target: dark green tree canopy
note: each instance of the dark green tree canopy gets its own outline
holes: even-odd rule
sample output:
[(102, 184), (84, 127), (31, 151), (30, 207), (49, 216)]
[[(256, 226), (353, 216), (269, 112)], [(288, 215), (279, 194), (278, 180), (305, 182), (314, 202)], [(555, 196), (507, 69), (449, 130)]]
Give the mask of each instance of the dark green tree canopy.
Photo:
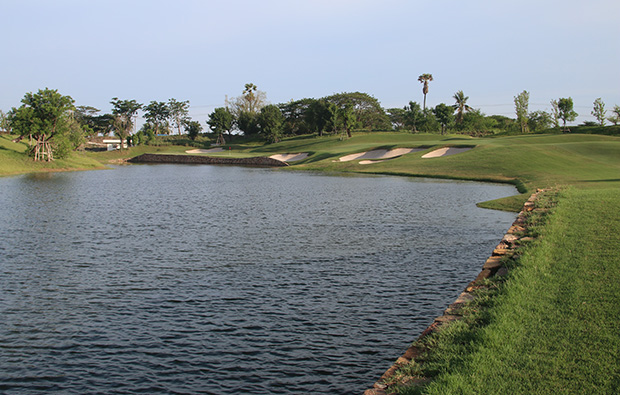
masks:
[(345, 93), (335, 94), (324, 98), (328, 103), (332, 103), (341, 109), (347, 107), (351, 108), (356, 119), (355, 128), (371, 130), (390, 130), (391, 126), (389, 118), (377, 99), (365, 93), (357, 92)]
[(58, 149), (63, 147), (61, 156), (67, 153), (63, 145), (59, 140), (54, 147), (50, 143), (56, 136), (63, 136), (68, 133), (73, 120), (74, 100), (69, 96), (61, 95), (58, 91), (46, 88), (35, 93), (27, 93), (22, 100), (22, 105), (18, 108), (13, 108), (9, 115), (10, 123), (12, 130), (22, 136), (30, 135), (37, 141), (31, 152), (35, 160), (45, 159), (49, 161), (54, 160), (54, 150), (59, 154)]
[(160, 134), (161, 130), (161, 126), (167, 121), (170, 116), (170, 109), (167, 103), (163, 102), (152, 101), (142, 109), (145, 111), (144, 117), (153, 125), (155, 130), (155, 134)]
[(277, 105), (268, 105), (262, 108), (258, 116), (258, 123), (261, 134), (265, 137), (268, 142), (273, 143), (280, 141), (282, 134), (282, 128), (284, 121), (284, 117)]
[(217, 135), (219, 143), (223, 143), (223, 133), (226, 132), (231, 136), (232, 130), (234, 126), (234, 117), (228, 108), (224, 107), (217, 107), (209, 116), (209, 120), (207, 120), (207, 125), (208, 123), (210, 129)]
[(557, 103), (559, 114), (559, 118), (562, 119), (564, 128), (566, 131), (566, 123), (569, 122), (574, 121), (578, 115), (573, 109), (573, 101), (571, 97), (567, 98), (560, 98)]
[(442, 130), (442, 134), (444, 134), (447, 126), (451, 123), (454, 118), (453, 112), (454, 110), (452, 106), (449, 106), (444, 103), (440, 103), (432, 110), (435, 116), (441, 125)]
[(123, 143), (131, 133), (134, 124), (132, 119), (143, 106), (134, 99), (128, 100), (122, 100), (115, 97), (110, 102), (113, 106), (112, 113), (113, 115), (112, 128), (115, 134), (121, 141), (120, 147), (122, 151)]

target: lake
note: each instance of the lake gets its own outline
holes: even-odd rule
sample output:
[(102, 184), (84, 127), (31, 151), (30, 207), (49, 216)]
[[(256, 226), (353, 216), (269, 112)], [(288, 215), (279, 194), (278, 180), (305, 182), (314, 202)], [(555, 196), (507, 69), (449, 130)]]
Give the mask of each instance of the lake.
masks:
[(381, 176), (348, 176), (237, 167), (174, 165), (131, 165), (104, 171), (37, 174), (0, 179), (0, 391), (9, 394), (53, 393), (86, 394), (104, 393), (197, 394), (363, 393), (388, 368), (480, 271), (483, 264), (514, 219), (515, 214), (477, 208), (474, 203), (516, 194), (513, 186)]

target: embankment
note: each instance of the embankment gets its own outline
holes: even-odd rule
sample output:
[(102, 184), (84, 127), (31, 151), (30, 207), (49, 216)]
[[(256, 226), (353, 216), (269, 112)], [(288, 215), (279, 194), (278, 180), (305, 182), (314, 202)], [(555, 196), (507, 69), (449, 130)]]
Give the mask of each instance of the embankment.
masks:
[(128, 162), (133, 163), (155, 163), (178, 164), (200, 164), (223, 165), (232, 165), (258, 167), (281, 167), (289, 165), (285, 162), (266, 157), (235, 158), (187, 155), (152, 154), (145, 154), (129, 159)]

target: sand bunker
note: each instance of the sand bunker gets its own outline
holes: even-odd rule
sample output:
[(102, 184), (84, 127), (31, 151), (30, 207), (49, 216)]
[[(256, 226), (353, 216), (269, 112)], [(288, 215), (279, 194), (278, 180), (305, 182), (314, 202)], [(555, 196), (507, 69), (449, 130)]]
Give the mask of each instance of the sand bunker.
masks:
[(422, 156), (422, 158), (435, 158), (439, 157), (448, 156), (461, 153), (468, 151), (472, 149), (471, 147), (462, 148), (450, 147), (444, 147), (430, 152)]
[(299, 161), (307, 158), (308, 157), (308, 153), (295, 153), (291, 154), (278, 154), (270, 156), (271, 159), (273, 159), (285, 162)]
[[(344, 162), (356, 160), (360, 159), (365, 160), (388, 159), (394, 158), (400, 156), (410, 153), (423, 150), (419, 148), (395, 148), (397, 149), (388, 150), (382, 149), (359, 153), (347, 155), (340, 158), (339, 159), (340, 162)], [(364, 163), (362, 164), (377, 163), (380, 161), (363, 161), (368, 163)]]
[(204, 149), (197, 149), (187, 150), (186, 153), (194, 154), (199, 153), (212, 153), (219, 152), (223, 151), (223, 148), (219, 147), (220, 148)]

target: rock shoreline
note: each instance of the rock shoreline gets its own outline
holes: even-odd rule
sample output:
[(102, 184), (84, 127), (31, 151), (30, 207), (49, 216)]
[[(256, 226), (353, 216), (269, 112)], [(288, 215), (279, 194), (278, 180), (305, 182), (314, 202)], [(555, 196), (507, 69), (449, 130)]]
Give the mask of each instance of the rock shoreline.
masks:
[(266, 157), (235, 158), (219, 157), (191, 155), (150, 154), (144, 154), (127, 160), (130, 163), (155, 163), (178, 164), (200, 164), (223, 165), (252, 166), (250, 167), (283, 167), (289, 165), (285, 162)]
[[(520, 244), (533, 240), (533, 238), (526, 236), (527, 231), (526, 227), (527, 223), (526, 218), (528, 213), (535, 210), (535, 203), (539, 195), (543, 190), (538, 190), (532, 194), (511, 226), (491, 255), (485, 262), (480, 272), (474, 281), (470, 282), (465, 289), (452, 304), (447, 307), (442, 316), (436, 318), (421, 334), (406, 351), (379, 379), (372, 388), (365, 390), (364, 395), (387, 395), (395, 393), (390, 389), (400, 381), (396, 377), (397, 370), (414, 360), (418, 360), (425, 353), (429, 351), (421, 342), (429, 334), (439, 331), (454, 322), (463, 318), (463, 308), (476, 298), (474, 292), (482, 281), (489, 278), (505, 276), (509, 270), (505, 263), (512, 258)], [(422, 383), (428, 380), (409, 378), (408, 383)]]

